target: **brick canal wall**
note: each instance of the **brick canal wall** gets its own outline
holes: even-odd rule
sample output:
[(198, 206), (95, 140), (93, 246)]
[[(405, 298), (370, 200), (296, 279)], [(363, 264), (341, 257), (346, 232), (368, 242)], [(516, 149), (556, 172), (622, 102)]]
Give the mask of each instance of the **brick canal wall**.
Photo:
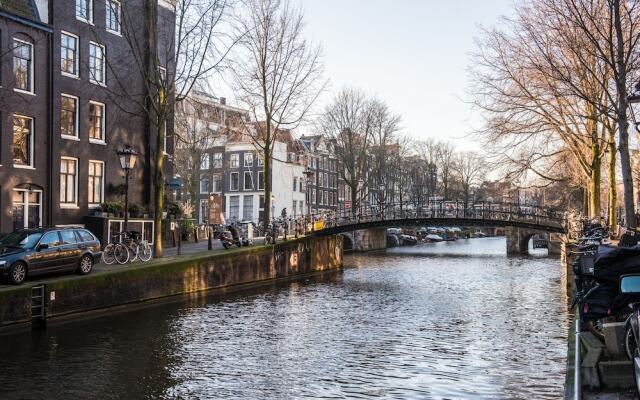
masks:
[[(134, 264), (127, 268), (90, 274), (84, 277), (72, 275), (45, 281), (46, 319), (52, 320), (66, 316), (173, 296), (199, 292), (208, 290), (229, 288), (239, 285), (258, 285), (281, 279), (289, 279), (343, 267), (343, 242), (341, 236), (303, 238), (271, 246), (264, 246), (229, 250), (221, 253), (203, 253), (185, 256), (159, 259), (146, 264)], [(20, 286), (0, 289), (0, 326), (31, 323), (31, 287), (36, 284), (28, 282)]]

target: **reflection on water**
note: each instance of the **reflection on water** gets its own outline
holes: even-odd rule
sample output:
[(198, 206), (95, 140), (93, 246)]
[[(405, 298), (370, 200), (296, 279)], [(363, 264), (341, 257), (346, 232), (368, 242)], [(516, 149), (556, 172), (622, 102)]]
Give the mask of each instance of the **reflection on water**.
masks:
[(523, 398), (560, 398), (564, 376), (567, 323), (566, 305), (558, 260), (505, 257), (503, 239), (478, 239), (470, 241), (396, 249), (383, 253), (348, 256), (344, 272), (302, 282), (280, 285), (254, 292), (207, 298), (206, 302), (168, 304), (117, 315), (54, 327), (43, 333), (3, 336), (0, 348), (0, 398), (150, 398), (235, 398), (239, 399), (326, 398)]

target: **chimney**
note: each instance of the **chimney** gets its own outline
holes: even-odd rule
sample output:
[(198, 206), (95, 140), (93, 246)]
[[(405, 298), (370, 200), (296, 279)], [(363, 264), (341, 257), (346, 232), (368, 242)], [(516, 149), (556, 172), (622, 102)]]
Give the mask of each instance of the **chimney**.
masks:
[(220, 97), (220, 104), (222, 105), (226, 105), (226, 98), (224, 97)]

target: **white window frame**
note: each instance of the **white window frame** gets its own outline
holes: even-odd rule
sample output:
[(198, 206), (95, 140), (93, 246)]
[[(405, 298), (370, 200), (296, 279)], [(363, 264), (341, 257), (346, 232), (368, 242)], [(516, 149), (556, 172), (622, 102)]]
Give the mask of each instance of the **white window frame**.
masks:
[[(121, 20), (122, 12), (121, 14), (122, 5), (120, 1), (116, 0), (105, 0), (105, 23), (106, 31), (116, 35), (121, 36)], [(117, 14), (118, 30), (113, 30), (109, 28), (108, 18), (109, 14), (110, 3), (113, 3), (117, 4)]]
[[(102, 166), (101, 187), (101, 198), (99, 202), (95, 203), (88, 202), (89, 208), (98, 208), (104, 202), (105, 188), (105, 165), (104, 161), (98, 160), (89, 160), (88, 168), (88, 172), (92, 163), (97, 164), (101, 164)], [(87, 183), (87, 194), (89, 194), (89, 188), (88, 181), (92, 176), (88, 174)], [(87, 195), (87, 202), (89, 198)]]
[[(200, 224), (204, 224), (208, 222), (208, 210), (209, 208), (208, 199), (201, 199), (199, 203), (199, 208), (198, 212), (199, 216), (199, 222)], [(207, 212), (206, 216), (203, 213), (203, 205)]]
[[(60, 160), (75, 161), (75, 169), (74, 190), (75, 198), (73, 203), (62, 203), (62, 199), (59, 199), (59, 204), (61, 209), (74, 209), (78, 208), (78, 201), (79, 193), (78, 189), (79, 169), (79, 159), (74, 157), (62, 156), (61, 155)], [(62, 185), (60, 185), (60, 190)], [(60, 176), (61, 178), (61, 171)]]
[[(243, 190), (246, 191), (254, 191), (255, 189), (254, 183), (253, 180), (254, 180), (252, 171), (244, 171), (243, 176)], [(251, 184), (249, 188), (247, 188), (247, 182), (246, 178), (248, 174), (250, 177)]]
[[(35, 169), (34, 164), (34, 146), (35, 140), (34, 142), (35, 130), (35, 122), (34, 118), (25, 115), (19, 114), (13, 114), (11, 129), (11, 146), (13, 146), (13, 137), (14, 133), (13, 131), (14, 127), (13, 122), (13, 118), (17, 117), (22, 118), (26, 118), (31, 120), (31, 129), (29, 137), (30, 137), (29, 142), (30, 140), (29, 147), (29, 159), (30, 163), (28, 165), (12, 164), (13, 166), (14, 168), (25, 169)], [(13, 155), (12, 157), (12, 163), (13, 163)]]
[[(223, 189), (223, 175), (220, 173), (215, 173), (212, 175), (212, 179), (211, 192), (214, 193), (221, 193)], [(216, 179), (214, 178), (218, 177), (219, 179), (220, 184), (216, 191), (216, 184), (215, 186)]]
[[(230, 156), (230, 168), (239, 168), (240, 166), (240, 162), (239, 153), (232, 153)], [(234, 163), (236, 164), (234, 167)]]
[[(211, 191), (211, 180), (206, 176), (201, 176), (200, 180), (199, 181), (199, 190), (200, 194), (209, 194)], [(209, 183), (209, 184), (206, 189), (207, 190), (203, 190), (203, 182), (206, 181)]]
[(200, 170), (209, 170), (210, 168), (210, 158), (209, 153), (204, 153), (201, 155), (200, 164)]
[(75, 3), (75, 15), (77, 20), (93, 25), (94, 24), (93, 19), (94, 21), (93, 12), (93, 0), (88, 0), (88, 11), (87, 9), (88, 18), (84, 18), (84, 17), (78, 15), (77, 11), (78, 1), (87, 1), (85, 0), (76, 0)]
[(60, 57), (62, 61), (62, 36), (68, 36), (74, 38), (76, 43), (75, 52), (75, 56), (74, 65), (75, 73), (69, 73), (61, 69), (61, 75), (72, 78), (79, 79), (79, 70), (80, 48), (80, 41), (78, 36), (72, 33), (66, 31), (62, 31), (60, 36), (61, 40), (60, 49)]
[[(102, 107), (101, 123), (101, 139), (97, 139), (89, 137), (89, 130), (87, 130), (87, 134), (90, 143), (97, 144), (106, 145), (106, 104), (96, 101), (90, 100), (89, 105), (94, 104), (92, 105), (97, 105)], [(89, 111), (89, 118), (91, 124), (91, 114)]]
[[(239, 191), (240, 189), (239, 172), (230, 172), (230, 178), (229, 185), (230, 191)], [(234, 173), (237, 177), (237, 181), (238, 185), (234, 190), (233, 185), (233, 177)]]
[(253, 154), (249, 152), (245, 152), (247, 153), (244, 153), (244, 167), (252, 167), (253, 165)]
[[(101, 86), (106, 86), (106, 73), (107, 67), (106, 56), (107, 58), (106, 51), (106, 47), (96, 42), (90, 41), (89, 44), (89, 81), (94, 84)], [(102, 63), (102, 73), (101, 80), (96, 80), (94, 75), (91, 70), (91, 65), (90, 61), (91, 57), (91, 46), (97, 47), (101, 49), (102, 59), (101, 57)]]
[[(14, 192), (26, 192), (25, 201), (24, 203), (19, 203), (24, 207), (23, 220), (23, 226), (25, 229), (28, 225), (29, 213), (29, 205), (36, 205), (36, 203), (30, 203), (28, 196), (29, 192), (35, 192), (39, 193), (39, 203), (37, 203), (39, 212), (39, 219), (40, 223), (39, 227), (43, 226), (42, 214), (43, 214), (42, 210), (43, 206), (43, 191), (38, 189), (28, 190), (30, 189), (23, 189), (17, 188), (19, 189), (13, 189)], [(12, 200), (11, 205), (12, 209), (15, 204)], [(10, 223), (13, 224), (13, 219)]]
[[(79, 141), (80, 140), (79, 125), (79, 97), (63, 93), (61, 93), (61, 98), (64, 97), (75, 100), (75, 117), (74, 126), (76, 134), (75, 136), (63, 134), (61, 132), (61, 136), (63, 139)], [(62, 110), (62, 103), (60, 107), (60, 113)], [(60, 124), (60, 128), (62, 128), (62, 121)]]
[[(222, 168), (224, 159), (223, 153), (219, 152), (215, 152), (213, 158), (213, 168)], [(219, 160), (217, 159), (218, 157), (219, 155)]]
[[(35, 85), (34, 66), (35, 62), (34, 51), (34, 44), (31, 42), (12, 37), (12, 47), (14, 42), (20, 42), (29, 46), (30, 52), (29, 78), (30, 86), (30, 90), (26, 90), (15, 87), (15, 81), (14, 86), (13, 90), (16, 92), (31, 95), (35, 95)], [(12, 67), (12, 71), (14, 82), (15, 80), (15, 70), (13, 70), (13, 64)], [(15, 57), (12, 51), (12, 64), (13, 62), (13, 57)]]
[[(258, 191), (263, 191), (264, 189), (264, 171), (258, 171), (257, 175), (257, 179), (256, 188)], [(262, 178), (261, 176), (262, 174)]]

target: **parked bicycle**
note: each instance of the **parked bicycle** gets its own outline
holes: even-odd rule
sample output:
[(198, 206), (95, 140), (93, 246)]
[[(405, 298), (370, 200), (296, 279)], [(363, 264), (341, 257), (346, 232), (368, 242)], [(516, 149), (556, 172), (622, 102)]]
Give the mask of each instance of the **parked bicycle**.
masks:
[(128, 232), (122, 232), (118, 234), (112, 235), (112, 241), (104, 248), (102, 257), (104, 262), (109, 265), (113, 264), (116, 262), (121, 265), (139, 260), (143, 262), (151, 261), (152, 255), (152, 248), (147, 240), (142, 239), (139, 232), (132, 231)]

